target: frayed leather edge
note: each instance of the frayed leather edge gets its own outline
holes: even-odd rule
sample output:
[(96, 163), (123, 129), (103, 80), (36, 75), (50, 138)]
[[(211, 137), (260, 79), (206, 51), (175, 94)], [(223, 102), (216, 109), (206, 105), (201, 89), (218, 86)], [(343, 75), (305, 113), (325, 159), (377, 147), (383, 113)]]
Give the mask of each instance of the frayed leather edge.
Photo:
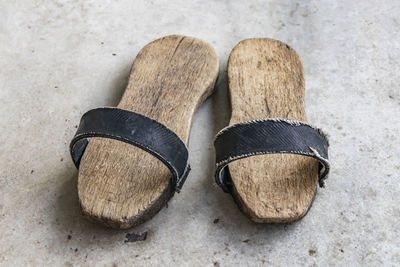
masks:
[(219, 186), (224, 185), (221, 175), (223, 169), (230, 163), (237, 160), (257, 155), (278, 154), (295, 154), (312, 157), (316, 159), (320, 162), (322, 162), (322, 166), (325, 167), (319, 171), (319, 187), (325, 187), (325, 181), (329, 172), (330, 168), (330, 163), (328, 159), (322, 157), (318, 152), (318, 151), (311, 147), (308, 148), (313, 152), (312, 153), (308, 152), (296, 151), (276, 151), (264, 152), (262, 151), (258, 152), (254, 152), (238, 155), (233, 157), (229, 156), (228, 158), (223, 160), (216, 163), (216, 176), (215, 178), (216, 182)]
[(233, 128), (244, 125), (249, 125), (249, 124), (266, 122), (270, 121), (275, 122), (283, 122), (289, 124), (293, 126), (300, 126), (302, 125), (307, 126), (317, 131), (327, 142), (327, 143), (329, 147), (329, 142), (328, 135), (321, 129), (315, 126), (310, 124), (303, 121), (293, 119), (283, 118), (264, 118), (262, 119), (255, 119), (241, 122), (231, 125), (227, 126), (219, 131), (216, 135), (213, 141), (214, 144), (216, 140), (216, 139), (227, 131)]

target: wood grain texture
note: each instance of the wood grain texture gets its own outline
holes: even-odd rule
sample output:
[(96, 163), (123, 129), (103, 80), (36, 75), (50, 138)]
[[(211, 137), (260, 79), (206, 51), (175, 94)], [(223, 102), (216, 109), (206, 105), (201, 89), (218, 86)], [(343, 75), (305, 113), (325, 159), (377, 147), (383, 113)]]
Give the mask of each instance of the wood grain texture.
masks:
[[(144, 47), (137, 56), (133, 64), (128, 85), (118, 107), (140, 113), (156, 120), (167, 126), (179, 136), (187, 144), (193, 116), (199, 105), (212, 93), (219, 69), (218, 57), (215, 51), (208, 43), (195, 38), (176, 35), (172, 35), (154, 41)], [(174, 186), (171, 182), (172, 175), (167, 167), (155, 157), (139, 148), (119, 141), (101, 138), (91, 138), (81, 161), (78, 178), (78, 190), (79, 200), (84, 214), (90, 219), (114, 228), (129, 228), (144, 222), (156, 214), (174, 194)]]
[[(307, 121), (304, 103), (305, 86), (303, 68), (300, 58), (294, 50), (287, 45), (277, 40), (265, 38), (261, 39), (250, 39), (242, 41), (233, 49), (229, 57), (228, 68), (229, 91), (232, 110), (230, 125), (243, 121), (259, 118), (288, 118)], [(233, 182), (233, 197), (243, 212), (253, 221), (265, 223), (278, 223), (291, 222), (301, 219), (308, 212), (314, 198), (318, 182), (318, 162), (314, 159), (300, 155), (282, 154), (272, 154), (268, 155), (259, 155), (235, 161), (229, 164), (230, 171)]]

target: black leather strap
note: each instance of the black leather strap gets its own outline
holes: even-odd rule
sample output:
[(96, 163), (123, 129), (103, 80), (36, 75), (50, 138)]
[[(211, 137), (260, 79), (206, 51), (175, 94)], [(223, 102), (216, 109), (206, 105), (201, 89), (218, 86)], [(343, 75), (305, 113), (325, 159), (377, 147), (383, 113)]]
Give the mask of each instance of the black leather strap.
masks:
[(175, 190), (179, 192), (185, 181), (190, 170), (188, 162), (188, 151), (186, 146), (182, 140), (172, 131), (160, 123), (152, 119), (137, 113), (131, 111), (114, 108), (105, 107), (91, 110), (85, 113), (82, 117), (77, 131), (70, 145), (70, 150), (72, 158), (78, 169), (83, 154), (88, 143), (88, 138), (95, 137), (101, 137), (114, 139), (125, 142), (138, 147), (150, 153), (159, 159), (169, 168), (173, 175), (173, 180), (176, 185)]
[(262, 119), (243, 122), (229, 126), (219, 132), (216, 137), (214, 143), (216, 154), (216, 168), (215, 179), (217, 184), (226, 192), (230, 192), (231, 184), (231, 178), (229, 173), (228, 164), (232, 161), (255, 155), (283, 153), (299, 154), (315, 158), (319, 161), (319, 183), (322, 188), (330, 167), (328, 157), (328, 148), (329, 144), (327, 138), (320, 129), (315, 128), (301, 121), (276, 118), (278, 119)]

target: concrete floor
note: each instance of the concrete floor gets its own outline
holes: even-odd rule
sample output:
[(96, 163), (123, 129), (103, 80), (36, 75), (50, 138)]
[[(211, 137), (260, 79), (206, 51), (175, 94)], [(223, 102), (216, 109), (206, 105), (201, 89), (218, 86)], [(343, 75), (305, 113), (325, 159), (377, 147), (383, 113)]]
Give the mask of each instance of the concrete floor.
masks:
[[(292, 266), (329, 265), (352, 266), (400, 265), (400, 211), (399, 204), (400, 182), (400, 118), (400, 64), (400, 2), (394, 0), (342, 1), (280, 1), (173, 1), (64, 1), (3, 1), (0, 5), (0, 123), (0, 265), (68, 265), (114, 266), (133, 265), (219, 266), (249, 265)], [(131, 64), (139, 50), (151, 40), (174, 33), (200, 37), (214, 45), (221, 58), (221, 69), (215, 95), (202, 106), (195, 118), (190, 141), (190, 161), (193, 169), (181, 194), (175, 196), (166, 207), (150, 221), (134, 229), (119, 231), (107, 229), (90, 223), (81, 216), (77, 199), (77, 172), (69, 156), (68, 145), (83, 112), (93, 107), (117, 104), (124, 89)], [(325, 189), (319, 189), (312, 209), (302, 221), (291, 225), (255, 225), (241, 214), (229, 195), (224, 193), (213, 184), (213, 149), (211, 144), (214, 134), (226, 124), (229, 117), (226, 80), (226, 60), (233, 46), (241, 40), (250, 37), (272, 37), (288, 43), (301, 55), (306, 71), (306, 103), (310, 122), (323, 128), (330, 134), (332, 171)], [(147, 240), (134, 243), (124, 243), (126, 233), (142, 233), (148, 231)]]

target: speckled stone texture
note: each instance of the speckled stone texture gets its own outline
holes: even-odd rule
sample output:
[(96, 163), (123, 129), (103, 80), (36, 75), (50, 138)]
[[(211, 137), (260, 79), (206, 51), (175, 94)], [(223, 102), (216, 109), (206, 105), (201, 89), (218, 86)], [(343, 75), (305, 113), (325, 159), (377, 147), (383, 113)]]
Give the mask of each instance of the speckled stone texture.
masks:
[[(400, 265), (399, 217), (400, 169), (400, 74), (400, 5), (398, 1), (381, 0), (239, 1), (130, 1), (63, 1), (17, 0), (0, 3), (0, 252), (0, 266), (46, 265), (135, 266), (159, 265), (182, 266), (228, 266), (245, 265), (294, 266), (329, 265), (352, 266)], [(80, 213), (76, 191), (77, 172), (69, 156), (68, 145), (82, 114), (90, 108), (117, 104), (126, 84), (131, 64), (139, 50), (153, 39), (173, 33), (188, 35), (205, 39), (214, 45), (221, 58), (221, 71), (215, 94), (200, 109), (194, 121), (190, 144), (190, 161), (193, 169), (182, 192), (174, 197), (164, 209), (150, 221), (134, 229), (120, 231), (107, 229), (86, 221)], [(306, 103), (310, 122), (323, 128), (330, 135), (332, 171), (325, 189), (319, 189), (312, 209), (304, 219), (291, 225), (259, 225), (252, 223), (240, 213), (230, 195), (222, 192), (213, 182), (213, 135), (228, 123), (229, 109), (227, 98), (226, 63), (231, 49), (241, 40), (250, 37), (269, 37), (281, 40), (292, 46), (302, 57), (306, 74)], [(125, 242), (127, 233), (144, 234), (148, 234), (145, 241)], [(137, 236), (129, 234), (129, 240), (134, 240)]]

